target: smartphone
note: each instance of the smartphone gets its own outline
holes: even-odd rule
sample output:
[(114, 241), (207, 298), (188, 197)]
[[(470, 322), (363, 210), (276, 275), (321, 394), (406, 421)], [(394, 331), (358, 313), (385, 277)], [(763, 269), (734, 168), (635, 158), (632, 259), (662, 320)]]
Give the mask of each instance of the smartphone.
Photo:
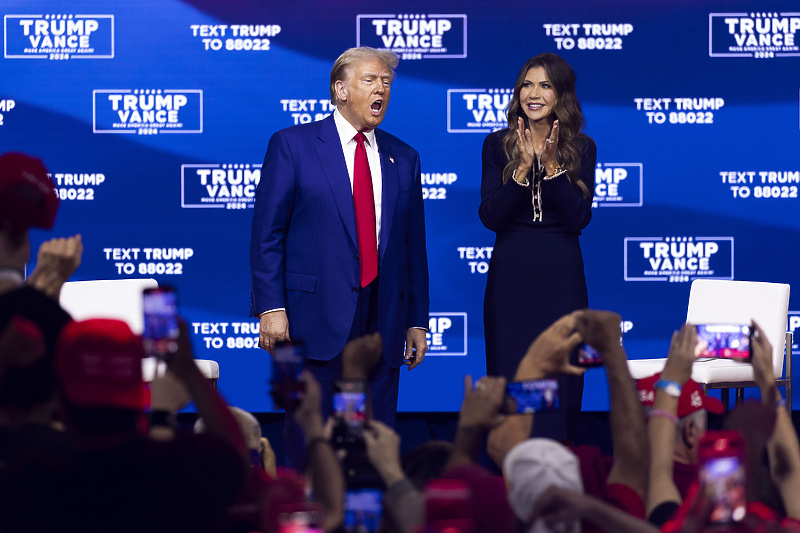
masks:
[(367, 396), (365, 383), (360, 381), (338, 381), (334, 384), (333, 399), (333, 413), (335, 420), (333, 439), (335, 448), (345, 448), (364, 439), (363, 435), (367, 420)]
[(729, 359), (747, 362), (751, 360), (751, 329), (749, 325), (741, 324), (696, 324), (697, 338), (695, 353), (696, 358), (712, 358)]
[(283, 505), (279, 508), (276, 519), (278, 528), (276, 533), (323, 533), (323, 513), (317, 504), (309, 503), (305, 503)]
[(345, 494), (344, 521), (344, 530), (349, 533), (375, 533), (379, 531), (383, 514), (383, 491), (379, 488), (347, 488)]
[(513, 382), (506, 383), (506, 399), (504, 412), (508, 414), (521, 414), (557, 410), (560, 405), (559, 388), (557, 379), (548, 378), (543, 379)]
[(598, 351), (588, 344), (584, 343), (579, 346), (577, 361), (576, 365), (582, 367), (594, 367), (603, 365), (603, 361), (602, 357)]
[(277, 407), (285, 409), (297, 407), (303, 399), (305, 391), (305, 385), (300, 379), (300, 375), (304, 367), (306, 352), (305, 344), (299, 340), (278, 341), (271, 353), (273, 361), (271, 384), (271, 392), (273, 401)]
[(698, 449), (699, 469), (699, 479), (702, 489), (714, 504), (709, 519), (712, 524), (735, 522), (742, 520), (746, 513), (746, 472), (745, 443), (742, 434), (737, 431), (709, 431), (701, 438)]
[(144, 315), (143, 342), (146, 354), (166, 361), (177, 351), (178, 345), (179, 330), (177, 316), (177, 296), (174, 288), (169, 286), (143, 289), (143, 311)]

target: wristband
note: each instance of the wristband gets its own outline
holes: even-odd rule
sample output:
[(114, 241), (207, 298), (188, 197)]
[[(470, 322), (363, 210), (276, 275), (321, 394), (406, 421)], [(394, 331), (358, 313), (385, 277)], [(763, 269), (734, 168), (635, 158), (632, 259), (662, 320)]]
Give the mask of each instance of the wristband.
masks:
[(653, 417), (656, 416), (660, 417), (665, 418), (675, 423), (678, 423), (678, 418), (675, 414), (668, 411), (657, 409), (651, 409), (647, 416), (648, 420)]
[(666, 380), (659, 380), (654, 384), (654, 389), (661, 389), (669, 395), (676, 398), (680, 397), (682, 389), (682, 385), (678, 382)]
[(176, 414), (165, 410), (155, 410), (148, 413), (149, 427), (165, 427), (174, 428), (176, 424)]
[(24, 276), (22, 272), (14, 268), (8, 267), (0, 267), (0, 280), (5, 280), (13, 282), (17, 285), (21, 285), (25, 280)]

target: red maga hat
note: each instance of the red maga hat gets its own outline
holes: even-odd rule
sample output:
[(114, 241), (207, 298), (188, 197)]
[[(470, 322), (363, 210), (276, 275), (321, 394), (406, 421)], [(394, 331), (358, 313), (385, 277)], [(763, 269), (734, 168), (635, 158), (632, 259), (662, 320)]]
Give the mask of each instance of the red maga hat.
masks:
[(8, 152), (0, 156), (0, 211), (17, 229), (26, 230), (31, 227), (49, 229), (53, 226), (59, 203), (59, 199), (55, 191), (55, 187), (44, 165), (40, 159), (19, 152)]
[(83, 407), (114, 407), (135, 410), (143, 410), (149, 405), (149, 396), (142, 377), (142, 360), (145, 354), (141, 339), (133, 333), (125, 322), (113, 319), (91, 319), (68, 324), (62, 332), (56, 355), (56, 371), (62, 390), (70, 403)]
[[(716, 414), (721, 414), (724, 410), (723, 405), (720, 400), (706, 395), (699, 384), (690, 379), (683, 385), (678, 403), (677, 411), (677, 415), (680, 419), (701, 409), (705, 409), (710, 412)], [(637, 386), (640, 401), (644, 406), (652, 407), (655, 395), (654, 385), (660, 378), (660, 372), (654, 375), (637, 381)]]

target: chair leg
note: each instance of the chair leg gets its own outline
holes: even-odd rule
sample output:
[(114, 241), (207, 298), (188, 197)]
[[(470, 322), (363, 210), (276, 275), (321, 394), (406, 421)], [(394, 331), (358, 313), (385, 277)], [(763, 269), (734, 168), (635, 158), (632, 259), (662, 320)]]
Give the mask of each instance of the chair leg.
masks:
[(792, 389), (791, 380), (787, 380), (784, 385), (785, 390), (784, 391), (784, 403), (787, 410), (791, 418), (792, 410)]
[(785, 335), (785, 371), (786, 383), (785, 387), (786, 397), (786, 405), (791, 418), (792, 413), (792, 355), (793, 335), (791, 331), (787, 331)]
[(744, 402), (744, 388), (740, 387), (738, 387), (734, 390), (736, 390), (736, 396), (735, 405), (739, 405)]
[(721, 389), (721, 398), (724, 408), (724, 413), (726, 416), (730, 409), (729, 406), (729, 389), (725, 388)]

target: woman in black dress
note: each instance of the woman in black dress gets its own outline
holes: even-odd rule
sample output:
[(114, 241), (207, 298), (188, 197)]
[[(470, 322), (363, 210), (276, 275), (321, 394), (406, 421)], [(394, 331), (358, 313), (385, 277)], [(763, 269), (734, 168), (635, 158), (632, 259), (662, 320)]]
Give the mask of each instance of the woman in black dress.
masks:
[[(596, 159), (596, 146), (593, 140), (582, 133), (584, 119), (575, 91), (575, 74), (569, 65), (557, 54), (543, 53), (528, 60), (520, 71), (507, 112), (509, 128), (488, 135), (483, 145), (480, 217), (485, 226), (497, 234), (489, 268), (484, 305), (484, 323), (488, 375), (504, 376), (510, 380), (529, 345), (539, 334), (562, 315), (589, 306), (579, 236), (590, 220)], [(583, 377), (559, 377), (561, 410), (553, 414), (537, 413), (533, 435), (544, 435), (561, 440), (574, 440), (583, 392)]]

